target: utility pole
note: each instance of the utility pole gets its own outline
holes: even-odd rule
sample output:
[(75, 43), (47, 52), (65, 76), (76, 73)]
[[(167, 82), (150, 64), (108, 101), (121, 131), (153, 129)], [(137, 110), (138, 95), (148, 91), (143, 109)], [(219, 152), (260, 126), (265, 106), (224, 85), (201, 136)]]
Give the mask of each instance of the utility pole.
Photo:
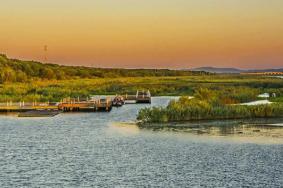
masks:
[(48, 46), (46, 45), (44, 45), (44, 61), (47, 62), (47, 56)]

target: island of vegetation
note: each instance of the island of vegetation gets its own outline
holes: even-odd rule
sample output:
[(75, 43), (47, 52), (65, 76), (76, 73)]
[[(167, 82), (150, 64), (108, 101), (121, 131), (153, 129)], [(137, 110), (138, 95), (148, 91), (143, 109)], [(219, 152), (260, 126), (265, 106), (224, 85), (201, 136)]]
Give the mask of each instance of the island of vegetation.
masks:
[(140, 121), (140, 125), (155, 123), (183, 122), (186, 121), (213, 120), (245, 119), (264, 118), (279, 118), (283, 117), (283, 102), (275, 102), (270, 104), (258, 105), (245, 105), (234, 103), (236, 101), (245, 101), (247, 98), (240, 93), (235, 93), (232, 91), (227, 91), (203, 89), (202, 88), (195, 92), (194, 98), (188, 97), (182, 97), (178, 100), (173, 100), (169, 103), (167, 107), (159, 107), (145, 108), (139, 111), (137, 119)]

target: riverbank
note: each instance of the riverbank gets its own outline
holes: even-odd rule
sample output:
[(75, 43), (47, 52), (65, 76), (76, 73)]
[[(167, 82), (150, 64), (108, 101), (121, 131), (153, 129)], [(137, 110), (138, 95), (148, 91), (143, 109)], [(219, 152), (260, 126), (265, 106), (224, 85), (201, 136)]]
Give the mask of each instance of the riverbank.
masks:
[(257, 125), (270, 126), (270, 127), (274, 126), (278, 126), (283, 128), (283, 117), (279, 117), (277, 118), (260, 118), (240, 119), (232, 119), (212, 120), (200, 120), (188, 121), (170, 122), (159, 124), (161, 123), (147, 123), (135, 122), (137, 123), (135, 124), (141, 128), (154, 127), (158, 128), (159, 127), (182, 128), (191, 128), (201, 126), (218, 126), (229, 125), (229, 126), (249, 124), (250, 125)]

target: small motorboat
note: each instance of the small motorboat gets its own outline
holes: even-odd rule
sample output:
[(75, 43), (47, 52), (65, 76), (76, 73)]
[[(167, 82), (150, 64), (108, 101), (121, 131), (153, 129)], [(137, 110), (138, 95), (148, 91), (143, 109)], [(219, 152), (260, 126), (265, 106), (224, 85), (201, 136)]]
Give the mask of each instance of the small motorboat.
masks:
[(120, 96), (116, 96), (113, 100), (112, 103), (113, 106), (120, 107), (124, 105), (125, 103), (124, 98)]

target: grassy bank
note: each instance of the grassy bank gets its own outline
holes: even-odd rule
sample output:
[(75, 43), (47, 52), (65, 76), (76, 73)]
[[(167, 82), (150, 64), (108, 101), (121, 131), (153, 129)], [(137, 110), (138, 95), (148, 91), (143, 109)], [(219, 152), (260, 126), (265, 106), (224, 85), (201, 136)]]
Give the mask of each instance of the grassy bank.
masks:
[[(264, 92), (275, 92), (279, 97), (283, 92), (283, 84), (282, 79), (270, 78), (259, 76), (224, 75), (201, 75), (197, 76), (180, 76), (176, 77), (172, 76), (152, 77), (137, 77), (103, 78), (82, 79), (54, 80), (34, 79), (24, 82), (7, 82), (0, 84), (0, 102), (11, 101), (18, 101), (22, 100), (27, 101), (59, 101), (65, 97), (84, 97), (92, 95), (125, 94), (123, 93), (134, 94), (137, 89), (149, 89), (154, 96), (169, 95), (185, 96), (186, 95), (194, 95), (201, 88), (207, 88), (214, 91), (221, 91), (222, 93), (221, 97), (222, 103), (231, 104), (233, 103), (246, 102), (257, 99), (257, 95)], [(214, 98), (217, 96), (208, 96)]]
[[(171, 101), (166, 108), (159, 107), (147, 108), (140, 110), (137, 119), (144, 124), (149, 123), (157, 123), (180, 122), (185, 121), (208, 120), (240, 119), (265, 118), (274, 118), (283, 117), (283, 103), (275, 103), (268, 105), (249, 106), (226, 104), (226, 100), (222, 100), (223, 98), (227, 98), (227, 96), (223, 97), (224, 96), (221, 91), (217, 92), (205, 89), (201, 89), (201, 90), (197, 92), (194, 99), (190, 99), (187, 97), (182, 97), (177, 101)], [(232, 99), (228, 100), (232, 102)]]

